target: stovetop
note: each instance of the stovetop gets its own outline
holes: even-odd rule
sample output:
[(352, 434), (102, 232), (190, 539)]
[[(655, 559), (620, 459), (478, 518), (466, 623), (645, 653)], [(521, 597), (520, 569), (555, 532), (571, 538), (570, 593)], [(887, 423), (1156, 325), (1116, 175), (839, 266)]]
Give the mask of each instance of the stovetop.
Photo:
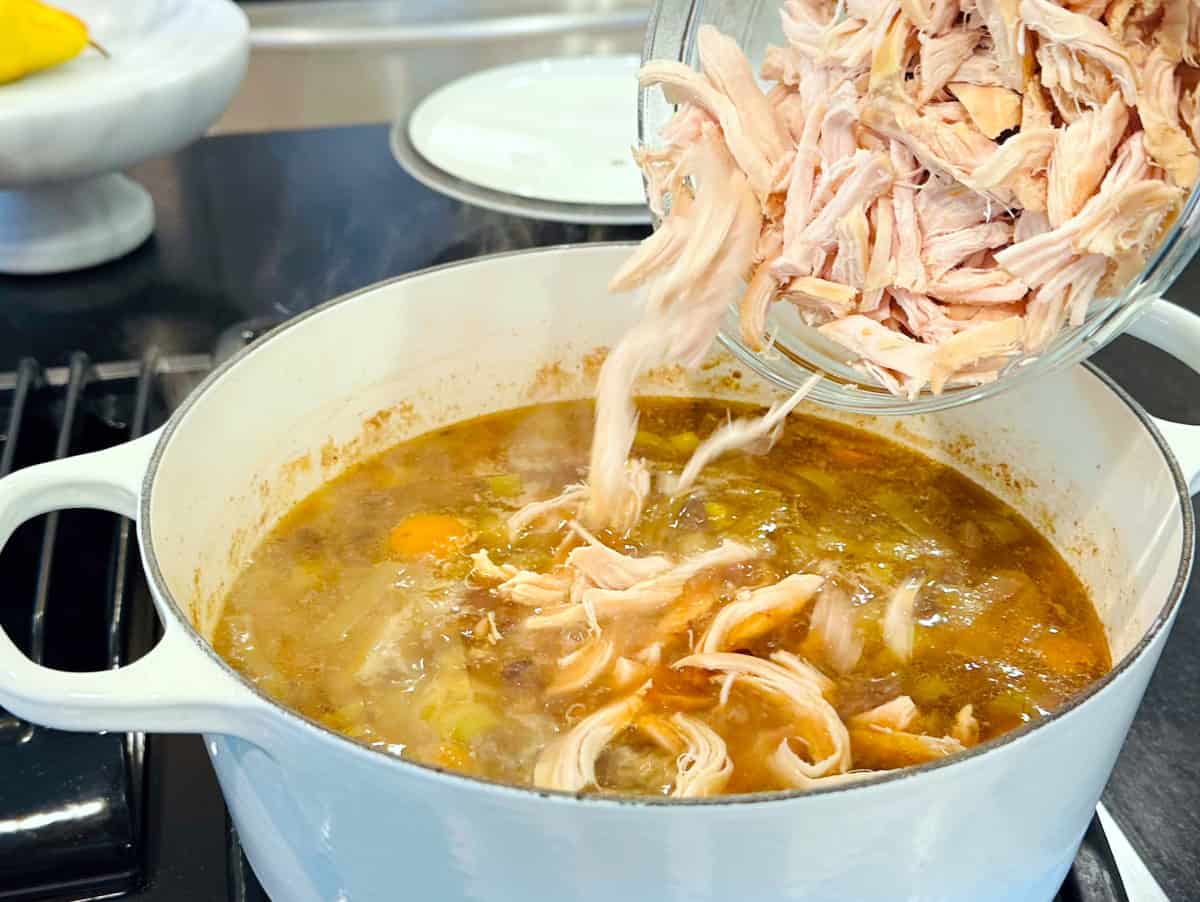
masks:
[[(550, 225), (478, 210), (429, 192), (406, 176), (389, 158), (385, 128), (366, 127), (211, 139), (133, 171), (155, 197), (159, 219), (155, 240), (124, 260), (69, 277), (0, 279), (0, 473), (41, 460), (107, 446), (156, 427), (222, 354), (230, 353), (266, 326), (351, 289), (419, 268), (501, 250), (580, 241), (639, 239), (641, 229)], [(265, 900), (240, 852), (198, 737), (70, 734), (30, 727), (0, 712), (0, 900), (126, 898), (149, 901)], [(73, 511), (41, 518), (23, 526), (0, 558), (0, 627), (49, 666), (86, 671), (134, 660), (154, 643), (156, 628), (129, 524), (109, 514)], [(1200, 718), (1191, 694), (1200, 666), (1190, 649), (1200, 640), (1200, 613), (1191, 589), (1104, 800), (1171, 898), (1200, 898)], [(1200, 377), (1134, 341), (1121, 339), (1096, 358), (1155, 414), (1200, 423)], [(1092, 830), (1060, 898), (1079, 902), (1117, 898), (1102, 835)], [(1174, 300), (1199, 307), (1200, 268), (1192, 267), (1177, 284)]]

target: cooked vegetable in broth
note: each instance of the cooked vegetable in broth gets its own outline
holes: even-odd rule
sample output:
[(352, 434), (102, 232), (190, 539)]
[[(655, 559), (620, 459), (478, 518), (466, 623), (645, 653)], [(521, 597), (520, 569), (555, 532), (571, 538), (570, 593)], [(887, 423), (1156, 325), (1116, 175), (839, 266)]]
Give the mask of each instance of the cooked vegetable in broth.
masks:
[(402, 444), (352, 469), (299, 504), (261, 545), (231, 590), (214, 641), (219, 652), (266, 693), (307, 716), (364, 744), (410, 759), (508, 783), (569, 790), (689, 796), (835, 785), (874, 772), (941, 758), (1041, 717), (1107, 671), (1111, 663), (1104, 632), (1082, 584), (1049, 543), (1013, 510), (957, 472), (874, 435), (796, 414), (768, 453), (730, 453), (708, 464), (687, 491), (668, 490), (705, 435), (751, 407), (707, 401), (644, 399), (634, 451), (657, 480), (627, 535), (581, 525), (593, 407), (585, 402), (535, 406), (464, 422)]

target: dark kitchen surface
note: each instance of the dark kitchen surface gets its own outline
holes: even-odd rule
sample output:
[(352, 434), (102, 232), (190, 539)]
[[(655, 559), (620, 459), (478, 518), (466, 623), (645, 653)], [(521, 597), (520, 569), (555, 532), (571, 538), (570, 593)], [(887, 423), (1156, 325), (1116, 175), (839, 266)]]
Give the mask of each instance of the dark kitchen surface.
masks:
[[(71, 349), (84, 349), (93, 361), (144, 361), (127, 374), (80, 384), (80, 418), (70, 452), (111, 443), (138, 426), (138, 389), (146, 387), (145, 426), (152, 427), (200, 374), (184, 366), (164, 375), (165, 363), (212, 351), (224, 329), (252, 318), (282, 319), (346, 291), (419, 268), (501, 250), (581, 241), (637, 239), (642, 230), (538, 223), (475, 209), (432, 193), (407, 177), (391, 159), (384, 127), (210, 138), (175, 156), (143, 165), (131, 173), (155, 195), (159, 225), (151, 243), (120, 262), (63, 278), (0, 278), (0, 373), (17, 370), (20, 358), (34, 355), (43, 366), (75, 366), (76, 376), (88, 367)], [(108, 855), (112, 889), (135, 887), (148, 874), (149, 885), (135, 888), (132, 899), (177, 901), (260, 898), (240, 867), (228, 868), (225, 814), (198, 738), (151, 737), (145, 753), (138, 737), (71, 737), (68, 748), (56, 734), (39, 731), (57, 740), (54, 753), (99, 762), (40, 816), (25, 821), (68, 849), (80, 867)], [(1191, 590), (1105, 798), (1171, 899), (1200, 899), (1200, 718), (1191, 689), (1200, 682), (1200, 663), (1190, 651), (1200, 643), (1200, 601)], [(1097, 356), (1098, 361), (1155, 414), (1200, 424), (1200, 377), (1133, 340), (1123, 338)], [(46, 620), (48, 664), (61, 652), (55, 636), (105, 633), (104, 609), (122, 565), (129, 571), (127, 653), (133, 657), (148, 639), (148, 627), (135, 615), (145, 604), (135, 555), (123, 565), (104, 555), (92, 568), (69, 561), (95, 591), (65, 609), (50, 582)], [(16, 798), (13, 772), (0, 775), (0, 901), (17, 897), (16, 875), (30, 870), (34, 849), (21, 847), (22, 826), (5, 807)], [(15, 561), (36, 558), (46, 526), (40, 523), (24, 527), (0, 565), (7, 582), (0, 620), (12, 635), (28, 636), (28, 621), (8, 600), (37, 594), (35, 567), (26, 586), (8, 581)], [(18, 454), (50, 455), (68, 388), (38, 388), (31, 376), (30, 403), (40, 400), (53, 415), (29, 418)], [(119, 546), (112, 519), (72, 513), (59, 520), (60, 545), (75, 535), (103, 535)], [(113, 807), (104, 791), (145, 768), (145, 806), (137, 798)], [(1200, 267), (1193, 266), (1172, 293), (1175, 300), (1199, 310)], [(1088, 889), (1082, 863), (1062, 897), (1085, 901), (1104, 897)], [(0, 431), (5, 427), (14, 394), (0, 386)], [(71, 818), (84, 825), (99, 845), (73, 841)], [(0, 762), (9, 743), (0, 712)], [(30, 754), (30, 774), (46, 762)], [(49, 898), (81, 898), (70, 892)]]

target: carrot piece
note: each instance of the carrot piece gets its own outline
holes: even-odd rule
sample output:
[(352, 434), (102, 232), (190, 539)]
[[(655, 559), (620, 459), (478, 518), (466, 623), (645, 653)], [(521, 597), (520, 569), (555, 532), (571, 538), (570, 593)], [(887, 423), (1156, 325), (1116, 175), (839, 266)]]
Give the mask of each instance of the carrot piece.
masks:
[(473, 535), (467, 524), (455, 517), (442, 514), (415, 514), (406, 518), (390, 531), (389, 546), (394, 553), (407, 557), (426, 555), (443, 558), (470, 542)]

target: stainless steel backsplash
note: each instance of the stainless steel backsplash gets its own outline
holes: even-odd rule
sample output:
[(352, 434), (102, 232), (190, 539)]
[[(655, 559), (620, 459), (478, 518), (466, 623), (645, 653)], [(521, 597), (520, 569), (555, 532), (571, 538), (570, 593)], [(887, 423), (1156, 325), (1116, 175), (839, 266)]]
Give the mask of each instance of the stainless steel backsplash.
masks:
[(244, 85), (212, 133), (251, 132), (393, 121), (435, 88), (470, 72), (521, 60), (570, 55), (640, 53), (650, 0), (395, 0), (325, 0), (321, 2), (263, 2), (242, 4), (251, 21), (253, 50), (249, 69)]

